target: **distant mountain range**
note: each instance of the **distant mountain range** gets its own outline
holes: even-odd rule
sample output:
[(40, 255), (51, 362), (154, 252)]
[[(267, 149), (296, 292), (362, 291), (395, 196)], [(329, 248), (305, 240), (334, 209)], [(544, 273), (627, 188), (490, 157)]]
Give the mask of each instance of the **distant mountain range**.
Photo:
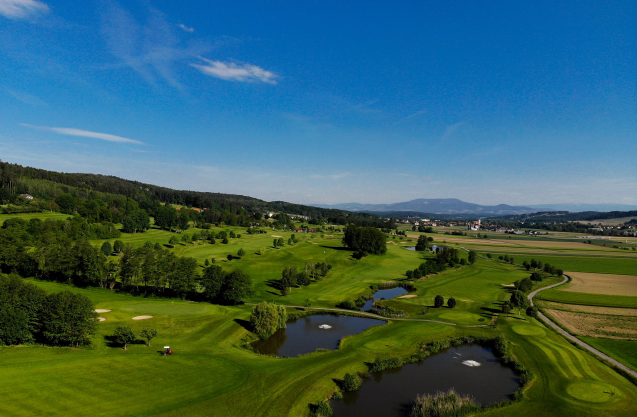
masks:
[(542, 211), (551, 210), (558, 211), (581, 212), (595, 211), (599, 212), (622, 211), (637, 210), (637, 205), (615, 204), (610, 203), (606, 204), (554, 204), (532, 205), (527, 206), (532, 208), (536, 211)]
[(389, 204), (372, 204), (346, 203), (331, 205), (326, 205), (314, 204), (315, 207), (344, 210), (358, 212), (404, 212), (408, 211), (422, 213), (445, 214), (466, 214), (489, 215), (502, 215), (531, 213), (544, 210), (551, 210), (547, 207), (539, 208), (528, 206), (512, 206), (504, 204), (493, 206), (486, 206), (465, 202), (458, 199), (416, 199), (411, 201)]

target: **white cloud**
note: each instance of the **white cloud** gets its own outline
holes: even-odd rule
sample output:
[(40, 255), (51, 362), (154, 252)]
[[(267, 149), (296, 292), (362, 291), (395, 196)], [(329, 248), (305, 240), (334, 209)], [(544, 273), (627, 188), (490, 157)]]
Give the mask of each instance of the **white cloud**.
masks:
[(49, 7), (45, 4), (34, 0), (0, 0), (0, 14), (11, 19), (23, 19), (35, 14), (47, 12), (49, 11)]
[(204, 74), (217, 78), (230, 81), (249, 82), (253, 82), (257, 81), (270, 84), (277, 84), (276, 79), (278, 76), (257, 66), (249, 64), (238, 64), (226, 62), (210, 60), (200, 57), (207, 65), (190, 64), (199, 70)]
[(79, 129), (71, 128), (48, 127), (44, 126), (34, 126), (22, 123), (22, 126), (40, 130), (49, 131), (64, 135), (84, 137), (98, 139), (112, 142), (138, 144), (142, 145), (143, 143), (139, 141), (127, 138), (104, 133), (94, 132)]
[(179, 27), (186, 32), (191, 33), (193, 33), (195, 31), (194, 28), (190, 28), (186, 26), (183, 24), (179, 24), (178, 27)]

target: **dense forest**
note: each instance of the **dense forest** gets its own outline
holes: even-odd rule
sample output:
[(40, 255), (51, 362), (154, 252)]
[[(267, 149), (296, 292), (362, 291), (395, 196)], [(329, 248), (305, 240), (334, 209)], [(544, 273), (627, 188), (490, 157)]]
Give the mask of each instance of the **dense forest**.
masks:
[[(125, 223), (124, 231), (145, 231), (148, 224), (141, 210), (153, 218), (164, 203), (206, 210), (188, 212), (188, 220), (200, 223), (236, 225), (249, 227), (253, 222), (261, 220), (264, 213), (281, 212), (290, 215), (305, 216), (310, 224), (322, 224), (326, 222), (341, 225), (351, 224), (374, 227), (394, 227), (393, 221), (387, 222), (376, 215), (364, 213), (352, 213), (341, 210), (320, 208), (278, 201), (270, 202), (239, 195), (194, 191), (176, 190), (105, 175), (74, 173), (62, 173), (7, 163), (0, 161), (0, 204), (11, 204), (1, 210), (6, 213), (40, 212), (44, 210), (73, 214), (79, 214), (90, 222), (100, 222)], [(28, 194), (36, 198), (31, 201), (21, 195)], [(127, 224), (123, 221), (128, 217)]]

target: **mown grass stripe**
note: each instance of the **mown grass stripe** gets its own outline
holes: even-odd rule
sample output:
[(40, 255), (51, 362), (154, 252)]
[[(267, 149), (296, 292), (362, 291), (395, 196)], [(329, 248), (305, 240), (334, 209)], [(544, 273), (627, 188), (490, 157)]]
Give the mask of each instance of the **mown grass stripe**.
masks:
[(555, 355), (555, 354), (551, 348), (541, 343), (539, 339), (535, 339), (528, 338), (527, 340), (534, 345), (540, 349), (549, 359), (550, 363), (554, 364), (556, 369), (561, 373), (564, 378), (569, 379), (569, 376), (560, 363)]

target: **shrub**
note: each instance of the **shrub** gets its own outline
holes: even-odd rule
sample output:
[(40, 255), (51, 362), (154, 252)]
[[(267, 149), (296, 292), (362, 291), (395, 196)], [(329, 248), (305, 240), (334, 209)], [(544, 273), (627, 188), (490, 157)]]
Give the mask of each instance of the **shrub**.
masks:
[(314, 413), (313, 411), (313, 416), (318, 417), (330, 417), (333, 415), (333, 411), (329, 403), (322, 401), (320, 401), (315, 408)]
[(336, 305), (337, 308), (339, 308), (351, 310), (357, 310), (357, 308), (355, 304), (351, 301), (347, 300), (348, 301), (344, 301)]
[(440, 295), (436, 295), (434, 302), (434, 306), (437, 308), (439, 308), (443, 306), (444, 304), (444, 298)]
[(360, 387), (362, 383), (361, 379), (356, 375), (351, 374), (347, 373), (344, 377), (342, 383), (342, 387), (344, 391), (348, 392), (355, 391), (360, 388)]
[(420, 396), (415, 400), (409, 415), (412, 417), (431, 417), (454, 416), (462, 416), (479, 413), (482, 409), (470, 396), (461, 396), (452, 389), (445, 393), (439, 391), (434, 395), (428, 395)]
[(456, 301), (455, 298), (451, 297), (450, 297), (447, 302), (448, 307), (454, 309), (456, 305)]

